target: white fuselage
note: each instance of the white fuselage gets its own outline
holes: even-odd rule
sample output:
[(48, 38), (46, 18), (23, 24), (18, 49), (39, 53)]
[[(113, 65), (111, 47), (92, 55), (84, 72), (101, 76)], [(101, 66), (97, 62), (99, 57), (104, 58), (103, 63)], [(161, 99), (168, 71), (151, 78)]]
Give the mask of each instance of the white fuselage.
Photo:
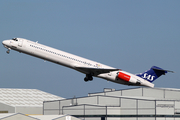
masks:
[[(40, 44), (37, 42), (35, 42), (21, 38), (15, 38), (17, 39), (7, 40), (3, 41), (3, 45), (10, 50), (11, 49), (30, 55), (61, 65), (74, 69), (87, 75), (98, 77), (114, 82), (122, 84), (130, 85), (143, 86), (154, 87), (154, 84), (151, 83), (133, 74), (120, 70), (117, 69), (103, 64), (93, 61), (74, 55), (60, 50)], [(123, 74), (123, 78), (121, 77), (120, 72), (125, 74)], [(125, 77), (127, 77), (130, 76), (128, 80), (127, 81)]]

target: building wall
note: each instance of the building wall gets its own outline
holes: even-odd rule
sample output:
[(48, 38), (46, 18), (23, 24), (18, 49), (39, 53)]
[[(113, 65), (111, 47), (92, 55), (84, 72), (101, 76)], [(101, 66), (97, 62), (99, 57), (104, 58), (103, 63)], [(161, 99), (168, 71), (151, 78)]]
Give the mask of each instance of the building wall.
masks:
[(50, 101), (48, 102), (44, 102), (43, 105), (43, 114), (46, 115), (60, 115), (63, 113), (61, 112), (60, 111), (60, 104), (61, 106), (60, 101)]
[(180, 91), (167, 90), (163, 91), (165, 92), (165, 98), (168, 99), (180, 99)]
[(0, 104), (0, 113), (15, 113), (15, 107), (11, 106), (1, 103)]
[[(92, 111), (97, 111), (96, 113), (96, 114), (100, 114), (98, 115), (102, 114), (101, 112), (99, 113), (98, 112), (97, 110), (100, 110), (100, 108), (96, 108), (99, 106), (104, 107), (102, 108), (107, 109), (106, 113), (104, 113), (104, 114), (108, 113), (125, 115), (135, 115), (139, 114), (148, 115), (156, 114), (155, 112), (155, 108), (156, 102), (153, 100), (139, 99), (135, 98), (122, 97), (118, 97), (100, 96), (95, 96), (91, 97), (81, 98), (76, 98), (76, 100), (78, 104), (74, 105), (73, 105), (71, 100), (65, 100), (46, 102), (44, 104), (44, 114), (48, 115), (53, 114), (73, 114), (71, 113), (78, 114), (84, 114), (84, 111), (89, 114), (90, 108), (89, 108), (85, 105), (91, 105), (91, 109)], [(89, 104), (84, 104), (87, 102)]]
[(35, 114), (42, 115), (43, 113), (43, 108), (41, 107), (16, 107), (16, 113), (29, 114)]
[(156, 99), (164, 99), (165, 98), (165, 94), (163, 89), (155, 89), (149, 88), (151, 89), (147, 88), (142, 88), (143, 97), (150, 97)]
[(61, 100), (58, 101), (44, 102), (44, 114), (48, 115), (51, 114), (67, 114), (76, 115), (82, 118), (83, 118), (84, 115), (85, 120), (98, 118), (99, 119), (103, 119), (102, 117), (106, 116), (108, 119), (115, 120), (143, 120), (147, 118), (147, 120), (152, 120), (156, 119), (157, 120), (169, 120), (174, 119), (172, 120), (180, 119), (180, 90), (159, 89), (145, 88), (137, 88), (135, 89), (131, 89), (116, 91), (107, 92), (91, 94), (90, 93), (88, 97), (76, 98)]

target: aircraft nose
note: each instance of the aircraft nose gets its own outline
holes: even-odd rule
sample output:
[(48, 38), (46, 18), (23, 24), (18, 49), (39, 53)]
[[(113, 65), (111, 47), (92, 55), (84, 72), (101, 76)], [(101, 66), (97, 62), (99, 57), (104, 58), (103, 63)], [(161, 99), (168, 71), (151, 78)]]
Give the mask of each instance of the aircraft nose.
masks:
[(9, 44), (9, 40), (5, 40), (1, 43), (4, 45), (8, 45)]

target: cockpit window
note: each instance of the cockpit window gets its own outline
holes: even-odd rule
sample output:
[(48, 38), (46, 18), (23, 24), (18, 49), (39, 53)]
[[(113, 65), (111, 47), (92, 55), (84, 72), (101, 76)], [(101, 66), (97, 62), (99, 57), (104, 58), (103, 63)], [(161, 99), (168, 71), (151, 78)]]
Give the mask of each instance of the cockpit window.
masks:
[(12, 40), (17, 41), (19, 40), (16, 38), (12, 38)]

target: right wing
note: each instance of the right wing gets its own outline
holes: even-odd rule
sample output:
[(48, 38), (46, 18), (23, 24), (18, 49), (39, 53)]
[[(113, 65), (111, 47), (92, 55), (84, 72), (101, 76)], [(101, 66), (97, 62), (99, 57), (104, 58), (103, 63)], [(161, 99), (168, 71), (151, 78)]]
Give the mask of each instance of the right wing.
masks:
[(92, 74), (90, 75), (96, 76), (100, 74), (112, 72), (110, 71), (118, 71), (121, 69), (113, 69), (99, 68), (95, 68), (81, 67), (74, 67), (77, 69), (82, 72), (86, 74)]

